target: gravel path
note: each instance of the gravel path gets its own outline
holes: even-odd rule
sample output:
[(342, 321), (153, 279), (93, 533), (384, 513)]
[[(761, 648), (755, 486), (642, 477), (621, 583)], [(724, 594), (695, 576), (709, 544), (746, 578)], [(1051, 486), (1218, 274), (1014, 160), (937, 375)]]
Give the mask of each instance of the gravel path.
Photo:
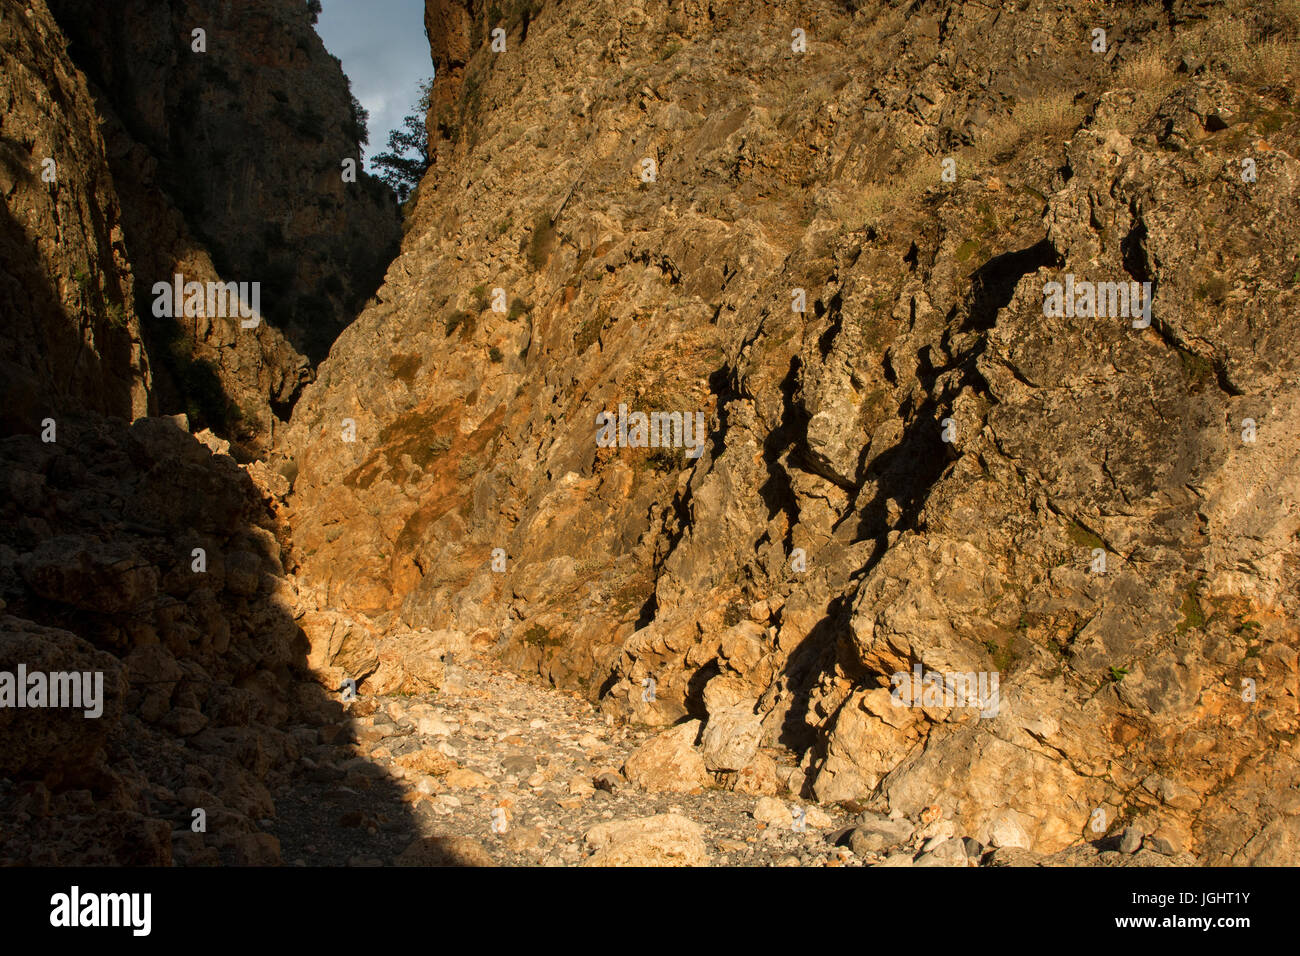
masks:
[(321, 742), (304, 758), (299, 783), (276, 794), (279, 817), (267, 828), (279, 838), (286, 865), (377, 865), (438, 862), (517, 866), (577, 865), (592, 853), (585, 836), (597, 824), (675, 813), (698, 825), (712, 865), (862, 865), (847, 847), (833, 845), (855, 819), (837, 808), (809, 809), (811, 827), (761, 823), (752, 814), (759, 798), (713, 786), (686, 793), (650, 793), (633, 788), (618, 771), (627, 755), (655, 732), (614, 726), (586, 701), (474, 660), (450, 667), (446, 684), (437, 694), (406, 697), (363, 697), (350, 704), (347, 722), (320, 730)]

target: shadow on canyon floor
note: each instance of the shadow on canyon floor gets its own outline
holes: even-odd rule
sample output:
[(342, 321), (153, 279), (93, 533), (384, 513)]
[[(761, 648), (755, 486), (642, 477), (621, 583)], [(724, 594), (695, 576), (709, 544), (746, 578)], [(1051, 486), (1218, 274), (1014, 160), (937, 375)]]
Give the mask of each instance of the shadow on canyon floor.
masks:
[[(227, 455), (215, 454), (171, 419), (110, 417), (75, 401), (77, 378), (60, 388), (47, 381), (66, 372), (36, 343), (9, 338), (3, 358), (23, 375), (6, 376), (0, 440), (0, 671), (104, 673), (104, 713), (96, 719), (70, 708), (0, 709), (0, 863), (15, 865), (265, 864), (282, 860), (329, 865), (375, 859), (388, 863), (423, 833), (399, 783), (359, 755), (350, 718), (337, 698), (307, 673), (307, 642), (296, 621), (294, 592), (282, 568), (285, 538), (253, 480)], [(25, 261), (5, 261), (7, 277), (22, 284), (33, 321), (46, 321), (62, 308), (30, 243)], [(34, 329), (69, 356), (87, 347), (67, 329)], [(421, 859), (454, 864), (463, 861), (450, 849)], [(206, 833), (191, 832), (198, 808), (206, 814)], [(24, 248), (7, 240), (19, 224), (5, 218), (6, 249)], [(32, 347), (45, 364), (20, 351)]]

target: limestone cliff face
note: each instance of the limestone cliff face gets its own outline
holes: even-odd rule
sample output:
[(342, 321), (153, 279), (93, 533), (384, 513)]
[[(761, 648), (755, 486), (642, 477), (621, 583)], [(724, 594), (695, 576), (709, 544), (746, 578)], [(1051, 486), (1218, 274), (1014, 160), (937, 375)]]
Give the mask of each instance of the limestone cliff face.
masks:
[[(295, 411), (285, 445), (300, 469), (291, 503), (300, 572), (358, 611), (497, 638), (505, 661), (584, 689), (612, 713), (647, 723), (746, 714), (802, 757), (796, 790), (915, 814), (933, 804), (983, 841), (1053, 850), (1140, 819), (1212, 863), (1294, 863), (1300, 855), (1297, 671), (1297, 266), (1300, 113), (1293, 97), (1299, 22), (1278, 8), (1182, 2), (1133, 8), (1076, 3), (735, 3), (532, 5), (502, 12), (482, 3), (429, 0), (427, 19), (439, 72), (429, 124), (437, 155), (401, 253), (373, 304), (340, 338)], [(597, 446), (597, 416), (622, 404), (632, 410), (705, 413), (705, 452)], [(892, 676), (918, 668), (939, 673), (997, 674), (1001, 691), (995, 715), (928, 700), (897, 707)], [(1150, 284), (1150, 323), (1115, 302), (1095, 311), (1050, 308), (1048, 282)], [(506, 51), (491, 51), (492, 27), (506, 29)]]
[(0, 234), (0, 374), (4, 386), (0, 414), (5, 433), (20, 430), (34, 433), (46, 417), (75, 409), (127, 416), (146, 412), (150, 374), (135, 310), (131, 267), (127, 260), (121, 211), (85, 81), (64, 53), (64, 41), (44, 4), (5, 3), (0, 13), (0, 196), (4, 197)]
[(285, 418), (314, 364), (375, 288), (395, 252), (400, 226), (391, 192), (358, 169), (355, 182), (344, 182), (343, 162), (358, 159), (358, 136), (346, 77), (313, 30), (306, 4), (299, 0), (101, 4), (84, 0), (56, 0), (51, 6), (71, 41), (69, 52), (91, 80), (104, 116), (113, 172), (124, 198), (127, 240), (147, 317), (154, 283), (180, 273), (195, 281), (261, 282), (264, 323), (252, 331), (222, 317), (147, 322), (151, 347), (159, 358), (161, 407), (200, 413), (232, 437), (266, 437), (275, 414)]

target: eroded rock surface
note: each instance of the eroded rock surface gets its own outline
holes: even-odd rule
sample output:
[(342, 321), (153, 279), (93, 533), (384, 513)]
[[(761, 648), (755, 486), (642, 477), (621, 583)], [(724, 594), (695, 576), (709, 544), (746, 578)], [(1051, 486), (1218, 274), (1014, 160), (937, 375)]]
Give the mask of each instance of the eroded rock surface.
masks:
[[(402, 254), (373, 305), (344, 333), (296, 410), (283, 447), (300, 468), (291, 503), (299, 568), (341, 605), (388, 623), (490, 634), (506, 663), (583, 692), (613, 718), (659, 726), (701, 720), (714, 768), (737, 763), (743, 736), (721, 726), (747, 716), (799, 759), (795, 793), (914, 818), (930, 806), (979, 843), (1048, 855), (1140, 825), (1206, 862), (1244, 864), (1288, 856), (1297, 834), (1296, 452), (1296, 112), (1294, 15), (1244, 6), (1184, 3), (1106, 9), (1107, 50), (1092, 51), (1093, 4), (1035, 1), (1014, 10), (975, 3), (769, 5), (689, 3), (672, 12), (628, 4), (530, 5), (507, 24), (507, 52), (491, 53), (487, 4), (430, 0), (438, 78), (429, 125), (438, 160), (422, 186)], [(632, 411), (704, 413), (704, 451), (598, 446), (597, 416), (622, 404)], [(896, 706), (892, 675), (923, 671), (999, 677), (997, 707)], [(1050, 282), (1150, 283), (1149, 323), (1105, 284), (1102, 312), (1044, 310)]]
[[(0, 0), (4, 276), (6, 397), (0, 453), (0, 664), (97, 669), (106, 678), (103, 716), (3, 714), (0, 860), (26, 863), (532, 865), (1294, 865), (1300, 846), (1297, 654), (1297, 349), (1300, 22), (1291, 7), (1189, 2), (1107, 6), (1061, 0), (994, 6), (976, 2), (585, 4), (428, 0), (425, 16), (438, 75), (428, 121), (433, 159), (383, 287), (310, 379), (309, 317), (333, 339), (387, 232), (352, 257), (382, 203), (339, 192), (347, 90), (295, 3), (56, 4), (72, 47), (42, 1)], [(140, 321), (141, 285), (180, 267), (215, 281), (280, 263), (288, 312), (248, 336), (216, 323), (185, 325), (178, 355), (210, 363), (222, 400), (249, 401), (261, 429), (160, 414), (191, 394)], [(195, 156), (189, 123), (231, 149), (222, 159)], [(211, 59), (193, 59), (182, 40), (204, 26)], [(639, 414), (669, 447), (638, 447)], [(303, 102), (332, 104), (309, 136)]]

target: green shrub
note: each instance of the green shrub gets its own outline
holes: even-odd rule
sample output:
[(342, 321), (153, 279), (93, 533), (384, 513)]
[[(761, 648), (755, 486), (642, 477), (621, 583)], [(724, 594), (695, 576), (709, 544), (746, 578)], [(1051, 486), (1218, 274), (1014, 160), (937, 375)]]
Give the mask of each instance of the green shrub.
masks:
[(535, 272), (544, 267), (550, 256), (556, 241), (556, 233), (548, 213), (543, 211), (535, 217), (527, 251), (527, 260)]
[(1192, 628), (1200, 628), (1206, 623), (1207, 619), (1199, 599), (1199, 586), (1198, 582), (1192, 582), (1187, 588), (1184, 594), (1184, 598), (1179, 610), (1183, 615), (1183, 620), (1175, 627), (1180, 634)]
[(464, 327), (472, 331), (473, 325), (474, 317), (470, 312), (463, 310), (456, 310), (447, 319), (445, 323), (445, 329), (446, 335), (450, 337), (459, 329)]
[(539, 647), (558, 646), (561, 640), (551, 636), (549, 629), (536, 623), (526, 631), (523, 637), (523, 643)]
[(124, 308), (120, 303), (109, 303), (106, 309), (106, 315), (109, 325), (115, 329), (124, 330), (128, 327), (127, 318)]
[(1072, 521), (1067, 528), (1067, 535), (1072, 542), (1078, 546), (1091, 550), (1099, 548), (1105, 550), (1105, 544), (1101, 538), (1081, 525), (1076, 521)]
[(397, 355), (389, 359), (388, 366), (390, 373), (396, 378), (409, 386), (413, 383), (414, 378), (422, 363), (422, 357), (416, 353), (411, 355)]

